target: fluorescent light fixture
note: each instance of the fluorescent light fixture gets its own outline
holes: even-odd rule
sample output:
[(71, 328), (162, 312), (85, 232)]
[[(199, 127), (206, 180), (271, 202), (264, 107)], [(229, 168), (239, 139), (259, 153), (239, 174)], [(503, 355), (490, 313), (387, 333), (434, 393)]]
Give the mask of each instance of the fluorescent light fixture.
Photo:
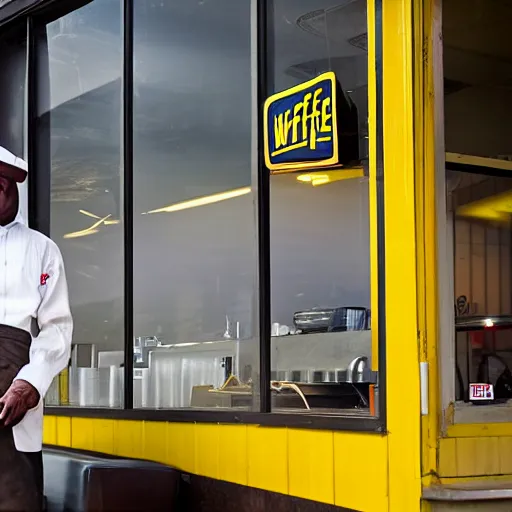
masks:
[(90, 235), (98, 232), (97, 228), (107, 220), (111, 215), (108, 215), (107, 217), (101, 218), (90, 227), (86, 229), (70, 233), (65, 234), (63, 238), (68, 239), (73, 238), (77, 238)]
[(509, 223), (511, 219), (512, 207), (512, 190), (509, 190), (502, 193), (500, 193), (460, 206), (456, 210), (456, 215), (459, 217), (476, 218), (484, 220)]
[(297, 181), (304, 183), (308, 183), (314, 186), (319, 186), (338, 181), (348, 179), (359, 178), (364, 177), (364, 171), (361, 167), (360, 169), (334, 170), (299, 174), (297, 177)]
[(242, 196), (251, 193), (251, 187), (244, 187), (242, 188), (236, 189), (211, 195), (199, 197), (186, 201), (173, 204), (168, 206), (143, 213), (143, 214), (166, 213), (174, 212), (201, 206), (213, 204), (222, 201)]
[(87, 236), (97, 233), (100, 230), (98, 229), (102, 224), (106, 226), (109, 225), (115, 225), (120, 223), (120, 220), (110, 219), (111, 214), (108, 215), (102, 218), (86, 210), (81, 209), (79, 212), (88, 217), (93, 218), (98, 220), (91, 226), (83, 230), (78, 231), (65, 234), (63, 238), (67, 239), (76, 238)]
[[(100, 220), (102, 218), (88, 211), (82, 209), (78, 211), (84, 215)], [(113, 220), (106, 220), (102, 219), (105, 226), (106, 225), (116, 225), (120, 223), (120, 220), (116, 220), (112, 219)]]

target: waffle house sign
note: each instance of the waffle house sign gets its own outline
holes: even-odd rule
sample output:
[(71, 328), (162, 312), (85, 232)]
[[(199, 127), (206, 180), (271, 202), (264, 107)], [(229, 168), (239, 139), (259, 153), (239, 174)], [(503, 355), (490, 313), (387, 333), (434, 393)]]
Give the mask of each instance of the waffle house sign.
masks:
[(265, 162), (268, 169), (273, 172), (285, 172), (304, 169), (334, 167), (342, 164), (339, 153), (340, 95), (344, 106), (348, 105), (333, 72), (327, 72), (309, 81), (269, 97), (265, 103), (264, 112)]

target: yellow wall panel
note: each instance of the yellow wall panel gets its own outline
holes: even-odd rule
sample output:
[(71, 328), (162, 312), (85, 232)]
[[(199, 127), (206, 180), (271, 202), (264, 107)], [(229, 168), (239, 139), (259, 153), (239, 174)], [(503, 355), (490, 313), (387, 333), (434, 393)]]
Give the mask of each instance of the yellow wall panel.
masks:
[(198, 424), (194, 425), (195, 435), (195, 447), (194, 454), (195, 460), (194, 473), (203, 476), (219, 479), (219, 428), (217, 424)]
[(254, 426), (247, 426), (248, 456), (248, 485), (254, 487), (286, 494), (288, 493), (288, 443), (287, 430), (284, 428), (273, 428)]
[(439, 457), (438, 472), (440, 476), (453, 476), (457, 474), (457, 459), (456, 455), (457, 447), (456, 439), (452, 438), (439, 439)]
[(49, 444), (54, 445), (58, 444), (57, 433), (57, 417), (45, 416), (43, 426), (43, 444)]
[(358, 510), (376, 512), (388, 510), (388, 437), (383, 435), (363, 434), (343, 432), (335, 432), (334, 437), (334, 459), (335, 491), (335, 505), (342, 506)]
[(466, 424), (460, 423), (448, 426), (446, 430), (446, 437), (504, 437), (512, 437), (512, 423), (488, 423)]
[(505, 475), (512, 475), (512, 437), (503, 437), (498, 439), (499, 460), (500, 462), (499, 469), (499, 473)]
[(77, 449), (90, 450), (94, 450), (93, 431), (95, 427), (95, 421), (87, 418), (71, 418), (71, 447)]
[(167, 432), (167, 423), (159, 422), (144, 422), (143, 425), (144, 453), (144, 458), (165, 464), (169, 463), (168, 458), (167, 441), (168, 443)]
[(296, 496), (330, 504), (334, 504), (334, 455), (333, 451), (334, 439), (334, 432), (326, 431), (317, 432), (310, 430), (288, 429), (288, 435), (289, 493)]
[(439, 439), (439, 476), (443, 478), (458, 478), (487, 476), (512, 475), (512, 437), (468, 437)]
[(144, 458), (144, 444), (143, 429), (144, 423), (139, 421), (116, 420), (114, 423), (114, 454), (121, 456), (135, 458)]
[(56, 443), (63, 446), (71, 446), (71, 418), (67, 417), (56, 417), (56, 436), (57, 438)]
[(247, 427), (244, 425), (218, 425), (219, 439), (219, 451), (220, 455), (219, 474), (220, 479), (242, 485), (248, 485), (248, 460)]
[(499, 438), (493, 437), (487, 438), (463, 438), (455, 440), (457, 448), (456, 455), (458, 476), (469, 476), (493, 474), (499, 473), (500, 460), (499, 445)]
[(169, 464), (183, 471), (195, 473), (195, 433), (194, 424), (176, 423), (167, 423), (167, 460)]
[(92, 450), (100, 452), (112, 452), (115, 445), (114, 443), (115, 431), (115, 420), (103, 419), (99, 419), (94, 421), (89, 431), (91, 447)]
[(54, 444), (124, 456), (158, 461), (175, 467), (183, 471), (259, 488), (363, 511), (375, 512), (388, 511), (387, 437), (381, 435), (237, 425), (169, 423), (120, 420), (53, 417), (44, 418), (45, 444)]

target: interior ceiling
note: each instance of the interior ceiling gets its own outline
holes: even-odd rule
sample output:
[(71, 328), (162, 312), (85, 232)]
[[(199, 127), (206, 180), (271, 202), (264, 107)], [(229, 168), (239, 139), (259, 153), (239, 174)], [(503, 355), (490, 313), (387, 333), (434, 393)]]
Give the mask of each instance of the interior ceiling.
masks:
[(443, 0), (443, 51), (445, 79), (450, 82), (447, 89), (448, 93), (457, 92), (453, 90), (454, 84), (458, 84), (459, 89), (469, 86), (479, 86), (484, 85), (498, 87), (512, 87), (512, 46), (510, 42), (510, 20), (512, 20), (512, 0)]
[(512, 17), (512, 1), (508, 0), (443, 0), (443, 38), (445, 46), (452, 47), (472, 53), (490, 56), (500, 59), (510, 60), (512, 55), (512, 49), (509, 38), (510, 24)]
[[(309, 38), (309, 44), (301, 47), (301, 54), (299, 59), (286, 69), (285, 73), (296, 78), (307, 80), (314, 77), (323, 72), (331, 69), (337, 71), (339, 75), (344, 76), (343, 87), (355, 90), (367, 84), (349, 80), (353, 77), (364, 76), (356, 69), (358, 59), (366, 66), (367, 36), (366, 0), (340, 0), (337, 5), (301, 13), (298, 9), (302, 7), (299, 2), (295, 5), (283, 2), (288, 12), (282, 15), (287, 19), (295, 18), (295, 28), (301, 29)], [(276, 24), (276, 38), (279, 39), (282, 28), (281, 24)], [(296, 31), (289, 36), (297, 42), (301, 36)], [(308, 59), (308, 54), (303, 51), (308, 46), (312, 49), (311, 55), (312, 59)], [(352, 68), (350, 73), (346, 71), (347, 66)]]
[[(53, 201), (62, 202), (88, 201), (105, 190), (119, 189), (110, 181), (119, 179), (119, 161), (112, 161), (112, 141), (119, 140), (117, 123), (120, 113), (105, 114), (106, 109), (113, 109), (120, 98), (121, 44), (119, 28), (115, 23), (120, 14), (117, 0), (102, 3), (102, 10), (96, 10), (94, 2), (82, 9), (51, 24), (48, 28), (52, 83), (51, 90), (51, 103), (45, 111), (52, 111)], [(226, 12), (214, 0), (195, 2), (147, 1), (137, 11), (136, 46), (137, 50), (135, 95), (150, 115), (137, 117), (138, 126), (144, 125), (144, 132), (153, 139), (156, 152), (168, 152), (174, 142), (168, 140), (169, 126), (162, 132), (161, 122), (154, 130), (152, 114), (156, 109), (160, 114), (154, 119), (162, 119), (162, 109), (179, 119), (181, 146), (191, 143), (202, 127), (197, 115), (197, 102), (201, 94), (209, 105), (203, 105), (208, 118), (214, 102), (210, 93), (215, 90), (214, 85), (204, 94), (207, 85), (215, 83), (215, 75), (225, 63), (231, 69), (236, 69), (229, 61), (239, 53), (243, 58), (248, 52), (238, 44), (247, 32), (240, 20), (249, 21), (247, 8), (240, 3)], [(281, 0), (274, 3), (273, 19), (275, 28), (276, 74), (289, 75), (302, 81), (329, 69), (333, 69), (343, 76), (343, 88), (354, 91), (366, 87), (366, 0), (337, 0), (335, 4), (317, 0)], [(163, 58), (161, 52), (167, 52), (166, 58), (175, 60), (180, 73), (167, 74), (166, 78), (145, 75), (156, 68), (148, 62)], [(94, 150), (93, 165), (75, 144), (74, 140)], [(189, 112), (185, 107), (190, 104), (189, 97), (193, 97), (196, 107)], [(191, 123), (191, 137), (184, 137), (187, 123)], [(210, 134), (210, 139), (222, 149), (222, 141), (215, 141), (215, 134)], [(192, 18), (193, 31), (186, 27)], [(212, 70), (213, 61), (220, 67)], [(226, 104), (221, 97), (218, 104)], [(106, 127), (105, 120), (113, 120)]]

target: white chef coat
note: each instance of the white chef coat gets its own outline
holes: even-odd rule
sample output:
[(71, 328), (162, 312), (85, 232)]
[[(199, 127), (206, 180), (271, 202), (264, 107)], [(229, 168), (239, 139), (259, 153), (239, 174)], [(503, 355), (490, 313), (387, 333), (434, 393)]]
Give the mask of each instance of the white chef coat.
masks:
[(9, 226), (0, 226), (0, 267), (4, 269), (0, 275), (0, 323), (31, 332), (32, 322), (36, 320), (40, 331), (37, 337), (33, 337), (30, 352), (30, 362), (22, 368), (16, 378), (26, 380), (38, 390), (41, 398), (39, 404), (28, 412), (22, 421), (13, 428), (14, 441), (17, 449), (23, 452), (36, 452), (42, 450), (43, 399), (53, 379), (67, 366), (70, 356), (73, 325), (69, 304), (67, 285), (61, 253), (56, 244), (44, 235), (27, 227), (19, 214)]

